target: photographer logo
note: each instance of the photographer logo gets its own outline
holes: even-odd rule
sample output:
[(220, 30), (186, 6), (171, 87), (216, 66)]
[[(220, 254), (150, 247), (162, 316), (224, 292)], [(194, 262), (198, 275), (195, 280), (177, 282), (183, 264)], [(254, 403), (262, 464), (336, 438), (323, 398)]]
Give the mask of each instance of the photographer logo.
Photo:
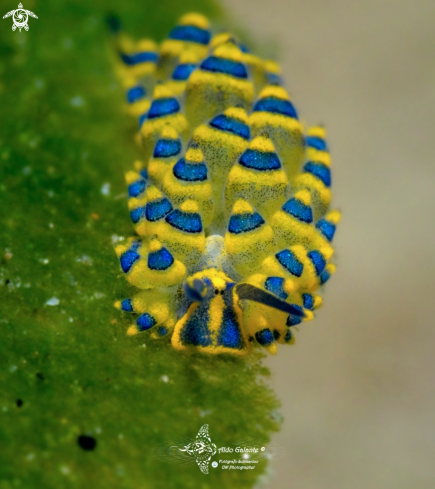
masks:
[(3, 17), (3, 19), (11, 17), (13, 22), (12, 29), (14, 32), (18, 28), (20, 32), (23, 27), (27, 32), (29, 29), (28, 22), (29, 16), (38, 19), (38, 17), (32, 12), (23, 8), (23, 4), (19, 3), (18, 8), (7, 13)]
[[(209, 474), (209, 467), (216, 468), (220, 467), (223, 470), (251, 470), (255, 469), (260, 460), (266, 458), (270, 458), (270, 455), (266, 453), (266, 447), (262, 446), (254, 440), (246, 440), (236, 444), (235, 448), (228, 446), (218, 448), (211, 440), (209, 433), (209, 424), (204, 424), (200, 429), (195, 439), (186, 444), (187, 440), (184, 443), (184, 447), (180, 448), (176, 445), (172, 445), (169, 450), (176, 448), (179, 452), (183, 452), (193, 461), (198, 465), (201, 471), (205, 474)], [(217, 454), (221, 456), (218, 461), (210, 459)], [(182, 460), (177, 461), (182, 462)]]
[(204, 424), (200, 429), (196, 437), (196, 439), (187, 445), (183, 449), (179, 449), (180, 451), (185, 452), (194, 457), (200, 469), (203, 473), (208, 474), (210, 460), (212, 456), (216, 453), (216, 445), (211, 442), (208, 431), (208, 424)]

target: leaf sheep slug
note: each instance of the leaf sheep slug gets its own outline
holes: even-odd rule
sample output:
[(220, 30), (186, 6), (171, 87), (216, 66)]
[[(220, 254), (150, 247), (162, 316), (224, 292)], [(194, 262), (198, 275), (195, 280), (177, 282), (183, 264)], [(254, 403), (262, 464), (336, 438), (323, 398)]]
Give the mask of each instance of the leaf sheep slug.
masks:
[(169, 337), (173, 348), (195, 350), (212, 354), (246, 355), (256, 346), (264, 347), (271, 353), (276, 353), (276, 343), (294, 343), (293, 327), (313, 318), (313, 312), (323, 304), (319, 291), (334, 271), (332, 241), (341, 213), (330, 209), (331, 193), (330, 156), (323, 127), (315, 126), (305, 131), (292, 100), (283, 86), (279, 67), (275, 62), (261, 59), (252, 53), (234, 36), (226, 32), (213, 33), (207, 19), (198, 13), (184, 15), (160, 46), (148, 39), (135, 42), (123, 33), (116, 22), (112, 22), (114, 43), (119, 57), (115, 66), (126, 90), (127, 111), (140, 122), (136, 141), (142, 146), (143, 156), (126, 175), (130, 216), (136, 235), (116, 246), (116, 252), (127, 281), (138, 288), (138, 294), (117, 302), (115, 307), (132, 314), (133, 322), (127, 334), (149, 333), (152, 338)]

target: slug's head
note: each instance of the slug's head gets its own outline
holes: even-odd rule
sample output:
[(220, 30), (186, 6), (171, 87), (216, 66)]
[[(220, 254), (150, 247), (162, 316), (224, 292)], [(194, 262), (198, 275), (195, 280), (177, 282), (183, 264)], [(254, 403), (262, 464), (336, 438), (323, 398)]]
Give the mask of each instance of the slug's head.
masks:
[(206, 273), (201, 273), (202, 276), (194, 275), (188, 278), (184, 285), (184, 292), (187, 298), (194, 302), (210, 301), (214, 296), (233, 294), (236, 301), (245, 300), (253, 301), (287, 313), (297, 317), (304, 317), (303, 311), (299, 308), (279, 298), (274, 294), (248, 283), (234, 283), (221, 273), (218, 276), (213, 269), (209, 269), (209, 275)]
[(188, 277), (184, 284), (184, 293), (190, 304), (188, 310), (179, 320), (175, 326), (172, 342), (173, 346), (178, 349), (195, 348), (208, 353), (229, 353), (243, 355), (249, 353), (251, 346), (247, 332), (242, 325), (242, 313), (241, 301), (254, 301), (296, 316), (303, 316), (304, 314), (301, 309), (280, 299), (276, 295), (247, 283), (241, 283), (237, 284), (222, 272), (215, 269), (208, 269)]
[(194, 302), (202, 302), (205, 300), (211, 300), (214, 296), (223, 295), (227, 295), (235, 285), (235, 283), (229, 280), (222, 274), (216, 274), (212, 268), (209, 273), (201, 273), (199, 278), (198, 274), (188, 277), (184, 285), (184, 293), (188, 299)]

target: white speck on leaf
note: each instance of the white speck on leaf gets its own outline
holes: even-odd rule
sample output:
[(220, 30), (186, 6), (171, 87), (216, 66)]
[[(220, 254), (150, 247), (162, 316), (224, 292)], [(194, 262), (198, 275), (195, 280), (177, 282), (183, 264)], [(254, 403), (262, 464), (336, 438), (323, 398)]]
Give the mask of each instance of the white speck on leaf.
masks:
[(57, 306), (60, 302), (58, 298), (57, 297), (53, 297), (48, 300), (47, 299), (46, 305), (53, 306)]
[(36, 78), (34, 82), (35, 87), (39, 89), (43, 88), (45, 85), (45, 83), (43, 79), (39, 78)]
[(199, 412), (200, 417), (203, 417), (212, 413), (212, 410), (204, 410), (200, 409)]
[(79, 96), (74, 96), (76, 97), (71, 98), (70, 103), (71, 106), (76, 107), (80, 107), (84, 105), (84, 101), (83, 97)]
[(76, 262), (80, 263), (90, 266), (94, 265), (93, 264), (93, 259), (87, 255), (83, 255), (80, 257), (76, 258)]
[(110, 195), (110, 183), (107, 182), (103, 184), (101, 188), (101, 193), (106, 196)]
[(73, 42), (71, 38), (65, 38), (62, 40), (62, 44), (63, 48), (67, 49), (71, 49), (73, 46)]

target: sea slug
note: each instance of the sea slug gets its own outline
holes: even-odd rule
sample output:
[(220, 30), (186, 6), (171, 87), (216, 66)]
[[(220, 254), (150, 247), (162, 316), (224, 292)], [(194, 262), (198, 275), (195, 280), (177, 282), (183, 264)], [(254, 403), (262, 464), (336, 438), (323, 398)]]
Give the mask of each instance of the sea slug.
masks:
[(150, 40), (133, 41), (123, 33), (116, 22), (111, 22), (118, 59), (116, 69), (126, 89), (126, 107), (130, 114), (138, 119), (139, 129), (136, 139), (143, 149), (143, 156), (126, 175), (129, 212), (136, 234), (115, 248), (126, 279), (140, 290), (135, 296), (116, 302), (117, 307), (134, 318), (128, 334), (147, 332), (154, 338), (168, 338), (173, 347), (180, 350), (196, 350), (212, 354), (222, 353), (245, 355), (258, 345), (275, 354), (278, 343), (294, 343), (294, 326), (313, 318), (313, 311), (321, 307), (322, 299), (318, 292), (334, 271), (332, 241), (341, 213), (330, 209), (331, 193), (330, 155), (323, 127), (317, 126), (304, 130), (293, 102), (283, 87), (278, 63), (254, 55), (234, 36), (226, 32), (213, 33), (208, 20), (199, 13), (184, 15), (160, 46)]

